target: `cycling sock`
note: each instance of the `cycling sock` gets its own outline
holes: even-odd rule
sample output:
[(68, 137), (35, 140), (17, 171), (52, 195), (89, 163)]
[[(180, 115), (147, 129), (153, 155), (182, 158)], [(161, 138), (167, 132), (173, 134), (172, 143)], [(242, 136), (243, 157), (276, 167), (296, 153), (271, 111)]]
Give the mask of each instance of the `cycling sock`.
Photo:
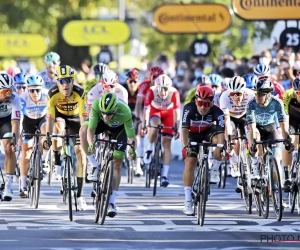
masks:
[(285, 180), (288, 179), (288, 174), (289, 170), (288, 172), (288, 166), (284, 166)]
[(139, 139), (139, 143), (137, 143), (138, 146), (142, 148), (144, 147), (144, 137), (140, 137), (140, 135), (138, 141)]
[(78, 190), (77, 194), (77, 198), (81, 197), (83, 189), (84, 178), (80, 177), (77, 177), (77, 186), (78, 186), (77, 190)]
[(61, 165), (61, 160), (60, 159), (61, 155), (59, 151), (53, 151), (54, 153), (54, 164), (57, 165)]
[(190, 186), (184, 186), (185, 199), (186, 203), (188, 201), (192, 201), (192, 194), (191, 196), (192, 187)]
[(27, 177), (25, 174), (24, 176), (22, 175), (20, 179), (21, 179), (21, 187), (19, 188), (23, 188), (22, 189), (27, 187), (26, 183)]
[(13, 182), (13, 176), (15, 175), (7, 174), (6, 175), (6, 182), (8, 186), (11, 186)]
[(164, 165), (162, 169), (162, 177), (167, 177), (168, 175), (169, 167), (171, 166), (165, 165)]
[(42, 157), (42, 161), (45, 162), (46, 162), (46, 159), (48, 155), (48, 152), (43, 152)]
[(116, 197), (118, 196), (118, 195), (116, 190), (113, 190), (111, 195), (110, 198), (109, 203), (115, 204)]
[(252, 166), (255, 165), (257, 165), (257, 157), (251, 157)]
[(88, 160), (92, 165), (95, 169), (96, 168), (98, 167), (98, 164), (94, 156), (94, 154), (87, 156)]

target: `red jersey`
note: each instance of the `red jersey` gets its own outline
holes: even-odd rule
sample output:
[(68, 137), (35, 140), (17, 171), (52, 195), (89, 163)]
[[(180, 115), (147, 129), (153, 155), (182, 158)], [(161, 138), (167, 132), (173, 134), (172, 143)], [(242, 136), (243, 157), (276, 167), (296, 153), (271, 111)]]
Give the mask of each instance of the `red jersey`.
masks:
[(147, 91), (150, 87), (151, 83), (151, 81), (147, 79), (148, 80), (146, 80), (139, 84), (138, 89), (137, 97), (138, 96), (145, 97)]

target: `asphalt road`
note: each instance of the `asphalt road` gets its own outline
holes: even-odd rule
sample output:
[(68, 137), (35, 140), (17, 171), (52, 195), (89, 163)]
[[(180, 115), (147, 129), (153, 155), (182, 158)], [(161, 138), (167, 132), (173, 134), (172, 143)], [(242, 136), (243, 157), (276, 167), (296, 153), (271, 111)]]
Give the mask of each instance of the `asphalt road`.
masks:
[[(0, 249), (43, 249), (47, 250), (88, 249), (168, 249), (255, 249), (300, 249), (300, 221), (296, 211), (293, 215), (288, 211), (284, 211), (283, 220), (277, 223), (272, 210), (268, 220), (258, 217), (255, 211), (251, 215), (247, 214), (240, 196), (234, 192), (236, 180), (230, 177), (227, 182), (227, 188), (219, 189), (213, 184), (207, 205), (205, 225), (201, 227), (196, 224), (196, 218), (184, 215), (182, 211), (184, 199), (182, 180), (182, 173), (184, 166), (183, 161), (173, 160), (169, 175), (171, 184), (167, 188), (159, 187), (156, 198), (152, 196), (152, 189), (144, 188), (144, 177), (134, 178), (134, 184), (127, 184), (124, 175), (117, 200), (118, 214), (115, 218), (107, 218), (103, 226), (94, 223), (94, 210), (90, 196), (91, 184), (86, 184), (84, 192), (88, 206), (87, 211), (75, 213), (73, 223), (68, 220), (68, 207), (62, 203), (62, 198), (59, 194), (59, 183), (55, 182), (51, 187), (43, 182), (39, 209), (30, 208), (28, 199), (22, 199), (18, 197), (17, 183), (14, 184), (15, 198), (10, 202), (1, 202), (0, 207)], [(3, 156), (1, 156), (1, 167), (3, 164)], [(288, 240), (291, 242), (282, 242), (278, 240)]]

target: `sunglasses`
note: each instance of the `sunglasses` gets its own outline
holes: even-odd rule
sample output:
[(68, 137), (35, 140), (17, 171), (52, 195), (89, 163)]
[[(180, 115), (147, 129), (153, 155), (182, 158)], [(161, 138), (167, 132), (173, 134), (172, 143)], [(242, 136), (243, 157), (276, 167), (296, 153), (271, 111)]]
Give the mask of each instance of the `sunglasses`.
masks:
[(18, 90), (22, 90), (20, 89), (26, 90), (26, 87), (24, 86), (17, 86), (15, 88)]
[(200, 106), (204, 106), (206, 108), (210, 107), (210, 106), (212, 102), (208, 101), (202, 101), (196, 100), (197, 106), (202, 107)]
[(295, 91), (295, 93), (298, 97), (300, 94), (300, 90), (296, 90), (298, 91)]
[(156, 75), (150, 75), (150, 79), (153, 80), (154, 80), (160, 75), (154, 74)]
[(69, 84), (73, 82), (73, 79), (71, 78), (66, 78), (58, 80), (61, 85), (63, 85), (65, 83)]
[(98, 74), (96, 75), (95, 76), (96, 80), (100, 81), (99, 80), (101, 79), (102, 75)]
[(239, 92), (235, 93), (237, 92), (231, 92), (230, 95), (232, 97), (238, 96), (239, 97), (243, 95), (243, 93)]
[(158, 87), (158, 91), (160, 92), (164, 91), (167, 92), (168, 91), (168, 87)]
[(135, 80), (128, 80), (128, 83), (132, 84), (136, 84), (138, 82)]
[(112, 89), (116, 87), (116, 85), (107, 84), (103, 84), (104, 88), (108, 89)]
[(28, 91), (31, 93), (35, 93), (33, 92), (40, 93), (41, 91), (41, 89), (30, 89)]
[(58, 64), (58, 62), (50, 61), (52, 62), (46, 62), (46, 66), (53, 66)]
[(7, 95), (8, 93), (12, 94), (13, 90), (14, 89), (1, 89), (0, 92), (2, 95)]
[(260, 92), (256, 92), (255, 95), (261, 97), (263, 97), (267, 95), (269, 93)]
[(101, 112), (103, 115), (110, 116), (115, 114), (115, 112), (111, 112), (105, 113), (107, 112)]

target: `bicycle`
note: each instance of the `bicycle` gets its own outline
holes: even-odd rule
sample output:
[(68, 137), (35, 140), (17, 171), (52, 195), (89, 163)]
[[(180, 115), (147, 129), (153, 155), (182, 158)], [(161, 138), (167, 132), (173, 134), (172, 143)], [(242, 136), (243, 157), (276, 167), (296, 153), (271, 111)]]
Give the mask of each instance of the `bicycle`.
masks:
[[(11, 199), (5, 199), (5, 197), (3, 197), (3, 193), (5, 188), (5, 182), (3, 173), (1, 168), (0, 166), (0, 170), (2, 181), (2, 182), (0, 186), (0, 201), (11, 201)], [(12, 143), (9, 145), (13, 146), (17, 145), (16, 142), (16, 137), (14, 133), (13, 132), (12, 136), (4, 136), (1, 138), (0, 139), (1, 140), (9, 139), (12, 140)]]
[(37, 209), (39, 204), (40, 192), (41, 182), (43, 179), (42, 158), (41, 152), (39, 146), (40, 148), (40, 137), (46, 136), (45, 134), (41, 134), (40, 130), (37, 128), (35, 128), (35, 133), (22, 133), (22, 137), (23, 136), (33, 137), (33, 146), (29, 161), (29, 167), (27, 175), (28, 178), (26, 182), (27, 183), (28, 197), (29, 199), (30, 197), (30, 204), (31, 208), (34, 204), (34, 208)]
[(150, 164), (145, 164), (146, 178), (146, 187), (150, 188), (151, 183), (151, 179), (154, 179), (153, 188), (153, 196), (157, 195), (156, 194), (157, 186), (158, 176), (160, 176), (160, 185), (161, 183), (161, 170), (163, 166), (163, 162), (162, 161), (163, 157), (161, 141), (162, 139), (162, 129), (173, 129), (175, 134), (176, 132), (177, 134), (177, 124), (175, 123), (174, 127), (167, 127), (161, 124), (155, 126), (153, 125), (148, 124), (148, 127), (158, 129), (158, 136), (157, 141), (155, 147), (154, 156), (151, 161)]
[(210, 173), (208, 163), (208, 147), (221, 147), (225, 150), (224, 144), (215, 144), (208, 142), (202, 141), (204, 142), (189, 142), (189, 146), (199, 146), (198, 159), (195, 178), (192, 187), (192, 201), (194, 205), (194, 214), (196, 214), (196, 207), (197, 209), (197, 224), (203, 227), (205, 217), (206, 203), (208, 199), (208, 195), (210, 195)]
[(257, 190), (259, 189), (259, 201), (261, 212), (264, 218), (267, 219), (269, 215), (269, 194), (271, 194), (273, 206), (273, 208), (277, 221), (281, 221), (282, 217), (282, 211), (283, 207), (282, 198), (282, 191), (281, 182), (278, 165), (274, 157), (272, 148), (276, 147), (276, 143), (280, 143), (286, 141), (283, 139), (278, 139), (274, 140), (270, 139), (268, 140), (258, 141), (257, 142), (255, 138), (251, 147), (251, 151), (255, 153), (256, 145), (261, 144), (263, 145), (263, 156), (258, 158), (258, 163), (260, 174), (260, 178), (257, 182)]
[[(108, 139), (100, 139), (96, 138), (93, 143), (101, 142), (105, 142), (104, 147), (99, 160), (102, 162), (101, 167), (98, 172), (97, 180), (94, 184), (93, 192), (94, 196), (93, 202), (93, 206), (95, 206), (95, 217), (94, 222), (103, 225), (107, 214), (107, 210), (111, 193), (112, 193), (113, 177), (114, 166), (113, 159), (113, 155), (114, 149), (118, 142), (117, 140), (111, 139), (111, 134), (108, 134)], [(134, 149), (134, 142), (131, 144), (126, 144)]]
[[(288, 197), (290, 212), (293, 213), (296, 205), (297, 203), (297, 207), (298, 215), (300, 215), (300, 145), (298, 142), (298, 148), (296, 152), (293, 156), (291, 167), (289, 172), (289, 176), (291, 181), (291, 185), (290, 190), (288, 194)], [(299, 134), (300, 135), (299, 131), (295, 133), (292, 134), (294, 135), (298, 135), (299, 139), (300, 138)]]
[(62, 196), (63, 194), (63, 202), (65, 205), (68, 199), (69, 218), (71, 222), (72, 221), (73, 221), (72, 198), (73, 195), (74, 199), (74, 204), (76, 213), (78, 211), (77, 204), (77, 186), (76, 169), (73, 164), (72, 154), (71, 150), (70, 141), (71, 138), (77, 138), (80, 136), (77, 134), (71, 134), (73, 135), (68, 134), (68, 128), (66, 125), (65, 129), (66, 133), (63, 135), (50, 135), (48, 132), (47, 135), (48, 145), (51, 145), (50, 139), (53, 138), (59, 138), (63, 139), (63, 147), (62, 145), (64, 162), (63, 173), (61, 191)]
[(125, 154), (124, 163), (124, 164), (127, 170), (127, 183), (132, 184), (133, 184), (134, 172), (135, 170), (134, 163), (133, 161), (128, 159), (126, 155)]

